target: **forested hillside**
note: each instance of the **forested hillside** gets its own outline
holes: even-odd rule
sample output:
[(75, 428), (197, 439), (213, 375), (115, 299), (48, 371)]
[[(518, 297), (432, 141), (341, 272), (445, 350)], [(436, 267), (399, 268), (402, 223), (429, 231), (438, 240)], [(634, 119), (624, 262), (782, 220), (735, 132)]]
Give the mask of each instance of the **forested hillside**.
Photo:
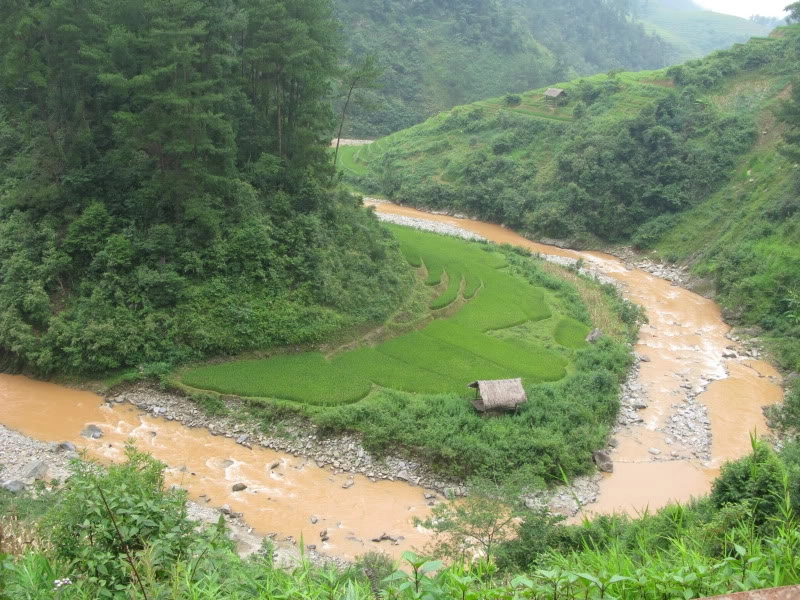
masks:
[[(545, 102), (542, 90), (484, 101), (443, 113), (421, 125), (359, 149), (351, 149), (343, 161), (351, 180), (364, 191), (382, 194), (405, 203), (472, 214), (507, 225), (540, 238), (560, 238), (585, 247), (624, 242), (648, 249), (659, 242), (667, 258), (691, 260), (698, 273), (714, 281), (724, 304), (735, 308), (740, 322), (758, 325), (773, 333), (779, 358), (788, 369), (800, 368), (797, 294), (800, 289), (796, 202), (798, 183), (796, 150), (787, 157), (779, 153), (785, 130), (794, 132), (786, 141), (797, 145), (797, 88), (789, 85), (798, 75), (798, 26), (778, 30), (773, 38), (756, 40), (699, 60), (658, 72), (598, 76), (564, 83), (570, 100), (562, 105)], [(794, 89), (795, 100), (787, 108), (781, 108)]]
[(408, 282), (403, 261), (393, 239), (347, 195), (329, 188), (330, 158), (326, 153), (333, 120), (329, 99), (338, 53), (338, 26), (328, 0), (246, 0), (142, 2), (130, 0), (87, 0), (75, 3), (18, 2), (4, 5), (0, 34), (0, 368), (28, 368), (40, 373), (95, 371), (137, 365), (148, 371), (188, 358), (312, 340), (351, 323), (380, 318), (393, 309)]
[(636, 69), (660, 67), (670, 63), (674, 53), (671, 46), (627, 18), (633, 4), (627, 0), (567, 0), (556, 3), (539, 0), (427, 0), (416, 2), (397, 0), (337, 0), (337, 13), (341, 19), (353, 62), (373, 53), (385, 70), (379, 81), (381, 88), (362, 92), (364, 103), (352, 109), (347, 132), (355, 137), (384, 135), (416, 124), (435, 113), (456, 105), (507, 92), (519, 92), (560, 80), (621, 68)]

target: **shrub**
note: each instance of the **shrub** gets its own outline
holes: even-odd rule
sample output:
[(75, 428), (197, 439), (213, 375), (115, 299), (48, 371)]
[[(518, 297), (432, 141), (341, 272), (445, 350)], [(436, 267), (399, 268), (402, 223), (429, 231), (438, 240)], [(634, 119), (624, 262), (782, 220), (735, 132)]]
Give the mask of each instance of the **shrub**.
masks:
[(767, 444), (753, 438), (753, 453), (739, 461), (727, 463), (723, 466), (719, 477), (713, 484), (711, 498), (713, 505), (719, 509), (727, 505), (731, 505), (747, 503), (752, 506), (752, 515), (754, 522), (758, 525), (765, 523), (770, 517), (777, 515), (784, 492), (784, 481), (785, 469), (780, 460)]
[(186, 518), (185, 492), (176, 490), (164, 491), (163, 464), (129, 444), (126, 448), (127, 463), (111, 466), (103, 473), (96, 464), (80, 462), (75, 464), (73, 476), (68, 479), (61, 501), (46, 518), (43, 525), (53, 543), (56, 557), (73, 565), (74, 570), (84, 576), (87, 582), (97, 586), (99, 598), (119, 597), (121, 592), (136, 582), (135, 564), (147, 559), (150, 573), (156, 577), (166, 577), (174, 565), (187, 556), (193, 543), (199, 540), (193, 523)]

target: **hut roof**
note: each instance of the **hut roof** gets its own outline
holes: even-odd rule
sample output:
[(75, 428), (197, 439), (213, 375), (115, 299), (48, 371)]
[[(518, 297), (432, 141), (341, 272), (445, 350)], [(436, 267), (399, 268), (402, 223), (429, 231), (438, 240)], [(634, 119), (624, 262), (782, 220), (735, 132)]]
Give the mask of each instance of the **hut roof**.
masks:
[(548, 88), (544, 95), (550, 98), (557, 98), (567, 93), (565, 90), (560, 88)]
[(520, 404), (527, 402), (527, 397), (522, 385), (521, 377), (515, 379), (499, 380), (477, 381), (472, 383), (467, 387), (479, 389), (480, 395), (480, 400), (475, 403), (476, 409), (481, 410), (514, 409)]

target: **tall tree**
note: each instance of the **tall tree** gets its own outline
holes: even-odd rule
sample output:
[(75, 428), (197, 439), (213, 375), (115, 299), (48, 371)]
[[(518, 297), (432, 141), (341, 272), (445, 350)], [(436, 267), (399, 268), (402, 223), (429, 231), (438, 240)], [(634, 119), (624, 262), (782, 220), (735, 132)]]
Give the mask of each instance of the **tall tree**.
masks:
[(800, 22), (800, 2), (795, 2), (785, 7), (785, 10), (789, 12), (789, 14), (786, 19), (789, 23), (796, 22)]
[(373, 54), (368, 54), (359, 61), (355, 61), (343, 68), (340, 77), (341, 86), (344, 93), (344, 102), (338, 129), (333, 163), (336, 167), (342, 134), (348, 110), (354, 93), (360, 89), (377, 89), (379, 85), (378, 81), (384, 70), (378, 63), (377, 57)]

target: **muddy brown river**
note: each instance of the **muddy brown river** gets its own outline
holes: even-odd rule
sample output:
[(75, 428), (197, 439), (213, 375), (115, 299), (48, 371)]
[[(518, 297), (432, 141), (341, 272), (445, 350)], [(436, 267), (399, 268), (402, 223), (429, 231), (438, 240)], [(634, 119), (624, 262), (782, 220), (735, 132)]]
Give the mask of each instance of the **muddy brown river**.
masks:
[[(260, 534), (276, 533), (279, 541), (291, 536), (329, 555), (350, 559), (371, 550), (386, 551), (397, 558), (404, 550), (421, 547), (429, 540), (427, 532), (413, 525), (414, 517), (425, 517), (429, 511), (423, 489), (400, 482), (374, 482), (357, 475), (353, 486), (345, 490), (346, 477), (318, 467), (311, 461), (257, 447), (250, 450), (232, 440), (144, 414), (130, 405), (107, 405), (96, 395), (19, 376), (0, 375), (0, 423), (31, 437), (52, 443), (68, 440), (103, 462), (119, 460), (129, 439), (168, 465), (168, 481), (187, 489), (192, 500), (212, 506), (228, 505)], [(471, 220), (429, 214), (382, 202), (377, 211), (446, 222), (479, 234), (493, 242), (514, 244), (537, 252), (591, 261), (595, 268), (620, 282), (626, 297), (645, 308), (650, 322), (641, 331), (636, 351), (651, 360), (640, 363), (640, 382), (646, 391), (648, 408), (640, 412), (643, 424), (624, 429), (617, 436), (619, 444), (613, 455), (616, 472), (603, 478), (598, 502), (587, 508), (592, 512), (626, 511), (633, 513), (706, 493), (723, 462), (748, 453), (750, 432), (767, 432), (761, 407), (781, 400), (780, 375), (766, 362), (723, 357), (724, 350), (735, 346), (725, 335), (729, 328), (722, 320), (717, 304), (642, 271), (628, 268), (619, 259), (600, 253), (570, 251), (534, 243), (502, 227)], [(710, 458), (700, 459), (662, 430), (685, 400), (687, 390), (703, 388), (696, 400), (707, 408), (712, 440)], [(96, 441), (81, 437), (80, 432), (90, 422), (99, 426), (105, 435)], [(370, 541), (384, 532), (399, 537), (398, 543)], [(242, 492), (231, 492), (231, 485), (242, 481), (249, 487)], [(327, 530), (328, 541), (320, 540), (320, 531)]]

